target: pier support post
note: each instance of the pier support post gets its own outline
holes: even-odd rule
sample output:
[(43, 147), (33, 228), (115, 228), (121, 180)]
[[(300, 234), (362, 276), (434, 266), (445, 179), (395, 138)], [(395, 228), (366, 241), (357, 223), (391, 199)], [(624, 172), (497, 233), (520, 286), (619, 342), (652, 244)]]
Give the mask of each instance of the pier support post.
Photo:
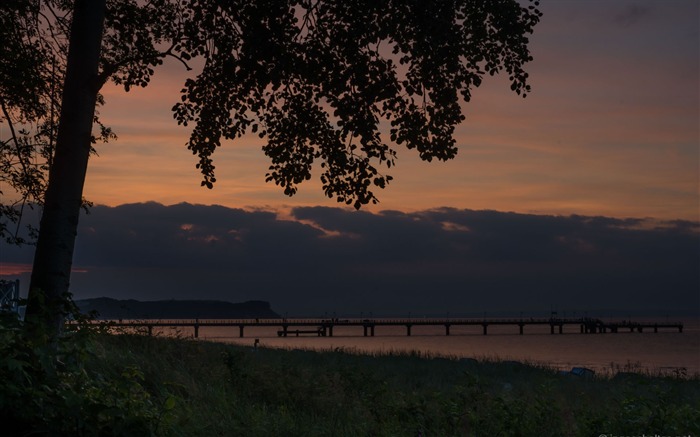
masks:
[(482, 324), (483, 330), (483, 335), (487, 335), (487, 328), (488, 324), (484, 323)]
[(244, 337), (244, 325), (239, 325), (239, 337), (242, 338)]
[(149, 325), (147, 326), (148, 330), (148, 335), (151, 336), (152, 336), (153, 330), (153, 326), (151, 325)]
[(288, 335), (288, 325), (284, 324), (282, 325), (283, 331), (283, 337), (287, 337)]
[(550, 334), (554, 334), (554, 326), (555, 326), (554, 324), (550, 324)]
[(199, 324), (196, 323), (194, 326), (194, 338), (198, 338), (199, 334)]
[(371, 325), (370, 328), (370, 334), (373, 338), (375, 335), (375, 325)]
[(561, 323), (559, 326), (559, 334), (563, 334), (563, 326)]
[(411, 329), (412, 325), (408, 324), (406, 325), (407, 331), (407, 336), (411, 336)]
[(519, 334), (522, 335), (524, 334), (524, 325), (523, 323), (519, 323)]
[(368, 336), (368, 327), (367, 325), (363, 325), (363, 336), (366, 337)]
[(446, 334), (446, 336), (449, 336), (450, 334), (450, 326), (449, 324), (445, 324)]
[(333, 325), (330, 325), (328, 328), (328, 332), (330, 337), (333, 337)]

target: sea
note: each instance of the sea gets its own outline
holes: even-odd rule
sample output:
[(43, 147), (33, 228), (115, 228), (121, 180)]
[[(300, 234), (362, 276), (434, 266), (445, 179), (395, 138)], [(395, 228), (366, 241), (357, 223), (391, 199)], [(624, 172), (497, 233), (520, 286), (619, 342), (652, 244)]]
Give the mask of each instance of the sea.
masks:
[[(688, 376), (700, 377), (700, 319), (678, 320), (684, 324), (683, 332), (679, 333), (677, 329), (661, 329), (655, 334), (651, 328), (641, 333), (624, 331), (613, 333), (582, 334), (577, 326), (566, 326), (563, 333), (551, 334), (549, 326), (526, 326), (524, 335), (519, 335), (518, 326), (489, 326), (487, 335), (483, 335), (481, 326), (452, 326), (448, 337), (443, 326), (413, 326), (409, 337), (405, 326), (376, 326), (374, 336), (364, 337), (362, 326), (335, 326), (332, 338), (307, 335), (278, 337), (279, 327), (246, 327), (243, 338), (239, 337), (239, 327), (199, 327), (199, 340), (220, 342), (255, 347), (256, 341), (259, 347), (342, 351), (361, 354), (417, 353), (427, 357), (445, 357), (457, 359), (516, 361), (566, 371), (576, 367), (585, 367), (603, 375), (614, 375), (620, 372), (633, 372), (657, 375)], [(192, 336), (193, 332), (181, 328), (176, 333), (181, 336)], [(166, 335), (173, 330), (160, 332)]]

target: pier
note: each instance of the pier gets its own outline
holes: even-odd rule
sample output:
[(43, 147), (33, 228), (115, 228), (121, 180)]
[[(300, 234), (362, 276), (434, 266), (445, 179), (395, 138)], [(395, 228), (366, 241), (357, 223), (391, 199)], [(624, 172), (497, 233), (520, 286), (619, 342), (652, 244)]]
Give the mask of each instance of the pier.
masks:
[(200, 328), (209, 327), (238, 327), (239, 337), (244, 338), (245, 328), (264, 327), (278, 327), (277, 335), (281, 337), (308, 335), (333, 337), (335, 327), (358, 327), (358, 335), (374, 337), (377, 331), (381, 332), (381, 327), (396, 326), (404, 326), (407, 337), (412, 335), (412, 328), (419, 326), (443, 326), (445, 335), (451, 335), (451, 328), (457, 326), (480, 326), (482, 335), (488, 335), (489, 327), (500, 326), (513, 327), (513, 333), (524, 335), (527, 327), (540, 326), (549, 326), (549, 334), (564, 334), (565, 328), (567, 333), (596, 334), (629, 332), (634, 333), (652, 332), (657, 333), (663, 330), (683, 333), (683, 323), (632, 322), (634, 321), (606, 322), (596, 318), (532, 318), (510, 319), (488, 318), (480, 319), (458, 318), (376, 318), (370, 319), (348, 318), (315, 319), (311, 318), (287, 319), (196, 319), (166, 320), (160, 319), (138, 320), (112, 320), (91, 322), (112, 327), (133, 328), (142, 328), (151, 336), (154, 328), (193, 328), (195, 338), (199, 337)]

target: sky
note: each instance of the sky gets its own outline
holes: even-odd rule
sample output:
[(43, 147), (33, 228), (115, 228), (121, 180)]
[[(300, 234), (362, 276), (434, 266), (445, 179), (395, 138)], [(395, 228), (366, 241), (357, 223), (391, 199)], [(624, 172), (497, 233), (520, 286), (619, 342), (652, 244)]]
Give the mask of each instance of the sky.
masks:
[[(530, 40), (534, 61), (527, 65), (532, 92), (525, 100), (510, 91), (506, 77), (487, 77), (463, 109), (467, 119), (455, 132), (460, 153), (453, 161), (424, 163), (411, 151), (399, 148), (391, 185), (375, 194), (381, 202), (355, 213), (324, 197), (317, 178), (305, 183), (292, 199), (264, 180), (269, 163), (261, 150), (262, 139), (248, 137), (224, 144), (214, 155), (218, 181), (213, 190), (201, 188), (196, 158), (184, 147), (190, 131), (174, 122), (170, 108), (176, 103), (186, 74), (178, 63), (166, 63), (148, 87), (127, 92), (109, 84), (103, 91), (107, 104), (99, 110), (102, 120), (116, 131), (119, 140), (100, 146), (89, 167), (84, 196), (99, 206), (81, 220), (71, 287), (76, 298), (106, 296), (143, 299), (199, 298), (231, 300), (266, 299), (278, 313), (317, 314), (322, 312), (429, 313), (478, 313), (488, 311), (591, 311), (614, 308), (632, 311), (700, 311), (700, 146), (700, 3), (694, 0), (652, 1), (542, 1), (543, 18)], [(31, 262), (31, 249), (2, 248), (0, 275), (28, 283), (27, 265)]]

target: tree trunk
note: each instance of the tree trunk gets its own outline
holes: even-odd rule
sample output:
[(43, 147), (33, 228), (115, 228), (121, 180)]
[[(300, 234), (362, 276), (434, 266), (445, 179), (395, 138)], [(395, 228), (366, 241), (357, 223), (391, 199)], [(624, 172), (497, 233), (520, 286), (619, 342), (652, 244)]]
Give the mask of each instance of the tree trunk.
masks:
[(71, 29), (66, 73), (54, 160), (50, 172), (34, 260), (28, 299), (27, 320), (30, 329), (39, 329), (52, 340), (62, 331), (65, 315), (64, 311), (69, 286), (75, 240), (82, 201), (83, 188), (91, 146), (91, 137), (97, 94), (101, 85), (97, 79), (105, 10), (105, 0), (75, 0)]

